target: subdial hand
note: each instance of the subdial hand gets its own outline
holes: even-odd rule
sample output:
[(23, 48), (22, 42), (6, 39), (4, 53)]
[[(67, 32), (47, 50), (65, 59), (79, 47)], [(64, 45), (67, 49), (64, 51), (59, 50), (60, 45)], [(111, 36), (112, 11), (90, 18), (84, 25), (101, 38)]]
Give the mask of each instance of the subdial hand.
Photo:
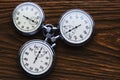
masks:
[(72, 32), (71, 31), (79, 27), (80, 26), (81, 26), (81, 24), (77, 26), (76, 26), (64, 33)]
[(34, 62), (32, 63), (35, 63), (38, 58), (40, 53), (41, 53), (42, 49), (42, 46), (36, 57), (35, 58)]
[(31, 21), (37, 24), (38, 22), (31, 19), (30, 18), (23, 15), (24, 19), (25, 17), (26, 19)]

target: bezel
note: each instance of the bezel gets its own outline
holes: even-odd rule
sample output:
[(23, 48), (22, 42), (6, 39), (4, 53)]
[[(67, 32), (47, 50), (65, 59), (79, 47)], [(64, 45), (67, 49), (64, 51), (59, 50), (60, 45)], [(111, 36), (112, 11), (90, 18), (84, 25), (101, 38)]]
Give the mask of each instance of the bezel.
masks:
[[(79, 9), (71, 9), (67, 11), (61, 16), (61, 17), (59, 21), (58, 29), (60, 30), (60, 36), (63, 41), (69, 45), (74, 46), (80, 46), (88, 42), (92, 37), (93, 36), (95, 23), (92, 16), (90, 16), (90, 14), (83, 10)], [(81, 43), (72, 43), (66, 40), (62, 34), (60, 26), (62, 22), (62, 21), (66, 15), (67, 15), (72, 12), (74, 11), (79, 11), (86, 14), (90, 19), (91, 17), (91, 21), (93, 26), (92, 27), (92, 31), (88, 39)]]
[[(33, 35), (39, 31), (42, 26), (42, 24), (43, 24), (45, 19), (45, 15), (42, 8), (37, 4), (32, 2), (25, 2), (20, 4), (14, 9), (14, 10), (12, 14), (12, 17), (15, 29), (19, 32), (17, 33), (19, 33), (25, 36), (28, 36)], [(24, 5), (25, 5), (28, 4), (36, 6), (41, 12), (42, 16), (42, 20), (38, 27), (39, 28), (34, 29), (36, 30), (28, 31), (28, 32), (20, 30), (18, 27), (15, 26), (17, 26), (15, 21), (14, 18), (15, 13), (18, 8)]]
[[(31, 77), (36, 78), (43, 77), (49, 74), (54, 66), (55, 60), (55, 53), (53, 49), (50, 45), (50, 44), (42, 40), (36, 39), (32, 39), (34, 40), (30, 40), (23, 44), (20, 49), (19, 52), (18, 58), (19, 60), (18, 59), (19, 66), (25, 74)], [(25, 70), (22, 66), (20, 58), (21, 58), (21, 54), (24, 48), (28, 45), (32, 43), (34, 43), (35, 42), (39, 42), (44, 44), (51, 49), (51, 50), (53, 54), (52, 53), (53, 58), (52, 56), (53, 60), (52, 58), (52, 63), (49, 69), (47, 69), (49, 70), (41, 74), (37, 75), (31, 74), (26, 71)]]

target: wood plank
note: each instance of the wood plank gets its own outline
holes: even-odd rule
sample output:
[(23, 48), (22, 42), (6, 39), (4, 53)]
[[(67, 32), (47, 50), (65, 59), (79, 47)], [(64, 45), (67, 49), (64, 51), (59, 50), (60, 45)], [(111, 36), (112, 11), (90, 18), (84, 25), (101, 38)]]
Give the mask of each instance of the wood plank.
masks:
[[(45, 23), (51, 23), (57, 26), (60, 18), (65, 11), (76, 8), (82, 9), (86, 11), (92, 15), (95, 21), (95, 32), (92, 39), (86, 44), (80, 47), (72, 47), (67, 45), (61, 40), (57, 40), (57, 45), (55, 50), (56, 54), (56, 64), (52, 72), (47, 76), (43, 78), (39, 78), (39, 79), (44, 80), (120, 80), (120, 0), (88, 0), (90, 1), (84, 0), (34, 0), (30, 0), (28, 1), (33, 1), (38, 4), (42, 7), (45, 13), (46, 17), (46, 19)], [(0, 0), (0, 80), (34, 80), (34, 79), (27, 76), (23, 73), (19, 67), (18, 62), (18, 53), (19, 49), (23, 43), (29, 40), (34, 39), (44, 39), (42, 32), (40, 32), (33, 36), (29, 37), (25, 37), (19, 34), (15, 31), (14, 26), (12, 20), (12, 13), (15, 7), (19, 4), (28, 0)]]

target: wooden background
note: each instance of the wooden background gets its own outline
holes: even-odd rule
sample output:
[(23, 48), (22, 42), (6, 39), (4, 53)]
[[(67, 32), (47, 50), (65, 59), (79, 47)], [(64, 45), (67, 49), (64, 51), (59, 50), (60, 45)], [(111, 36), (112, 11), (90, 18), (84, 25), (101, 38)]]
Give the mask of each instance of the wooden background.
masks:
[[(93, 17), (95, 21), (95, 33), (93, 37), (86, 45), (79, 47), (71, 47), (65, 44), (60, 40), (57, 42), (57, 46), (55, 51), (57, 55), (56, 56), (56, 64), (52, 72), (47, 76), (43, 78), (39, 78), (39, 80), (120, 80), (120, 0), (28, 0), (29, 1), (33, 1), (38, 4), (42, 7), (46, 15), (46, 19), (45, 23), (51, 23), (55, 25), (57, 25), (60, 18), (62, 14), (66, 11), (70, 9), (79, 8), (84, 10), (90, 13)], [(44, 39), (41, 32), (40, 32), (33, 36), (29, 37), (25, 37), (17, 33), (13, 27), (14, 26), (12, 20), (12, 12), (17, 5), (27, 0), (0, 0), (0, 80), (31, 80), (33, 79), (29, 77), (22, 73), (22, 72), (18, 66), (18, 51), (21, 45), (25, 42), (29, 40), (37, 38), (38, 39)]]

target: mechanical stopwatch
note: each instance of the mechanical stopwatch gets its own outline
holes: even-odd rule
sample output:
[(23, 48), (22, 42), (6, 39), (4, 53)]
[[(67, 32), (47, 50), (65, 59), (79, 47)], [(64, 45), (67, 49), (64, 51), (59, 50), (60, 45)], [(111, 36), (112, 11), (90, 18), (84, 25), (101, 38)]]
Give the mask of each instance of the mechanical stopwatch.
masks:
[(60, 20), (59, 23), (60, 37), (67, 43), (71, 45), (76, 45), (74, 46), (79, 45), (80, 45), (84, 43), (89, 40), (93, 32), (94, 22), (92, 17), (86, 12), (82, 10), (78, 9), (73, 9), (68, 11), (64, 14), (63, 15)]
[(38, 77), (42, 77), (48, 74), (51, 70), (53, 66), (54, 62), (54, 55), (55, 57), (54, 51), (51, 45), (45, 41), (37, 39), (32, 39), (34, 40), (31, 40), (23, 44), (24, 45), (20, 48), (19, 55), (19, 63), (24, 72), (31, 76), (36, 78)]
[(44, 17), (44, 13), (41, 7), (36, 4), (32, 2), (25, 2), (20, 4), (14, 9), (12, 17), (13, 18), (13, 22), (15, 26), (15, 27), (17, 30), (18, 31), (24, 35), (27, 36), (35, 34), (37, 32), (38, 32), (44, 21), (45, 15)]

